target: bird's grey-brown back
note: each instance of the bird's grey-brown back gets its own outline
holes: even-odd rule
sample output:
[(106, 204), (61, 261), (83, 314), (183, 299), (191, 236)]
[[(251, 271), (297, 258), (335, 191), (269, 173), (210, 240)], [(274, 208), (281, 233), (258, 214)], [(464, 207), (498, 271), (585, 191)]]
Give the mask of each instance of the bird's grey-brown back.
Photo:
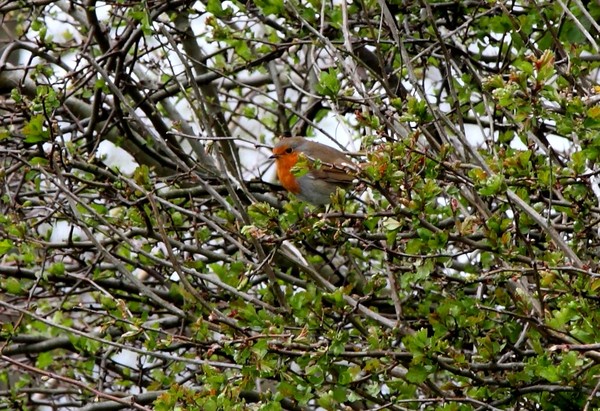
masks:
[(325, 180), (325, 181), (344, 185), (352, 182), (354, 178), (353, 171), (355, 171), (355, 167), (351, 159), (342, 152), (332, 147), (319, 143), (306, 140), (295, 148), (300, 152), (304, 153), (308, 158), (318, 160), (322, 163), (320, 168), (311, 171), (312, 178)]
[(353, 163), (349, 157), (341, 151), (337, 149), (324, 144), (300, 138), (300, 141), (294, 141), (292, 148), (304, 153), (307, 156), (311, 158), (316, 159), (324, 163), (340, 166), (346, 165), (351, 166)]

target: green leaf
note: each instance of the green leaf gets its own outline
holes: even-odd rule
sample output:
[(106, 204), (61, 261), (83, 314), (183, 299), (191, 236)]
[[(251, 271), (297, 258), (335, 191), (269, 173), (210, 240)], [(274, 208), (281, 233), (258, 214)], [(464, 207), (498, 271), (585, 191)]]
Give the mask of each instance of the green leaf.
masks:
[(584, 121), (584, 126), (588, 128), (596, 130), (596, 129), (600, 129), (600, 106), (596, 105), (587, 110), (587, 116)]
[(325, 379), (325, 375), (324, 371), (320, 365), (316, 364), (317, 365), (307, 367), (306, 370), (307, 380), (316, 388), (320, 386), (324, 383)]
[(560, 39), (565, 42), (569, 44), (573, 44), (580, 43), (587, 41), (585, 36), (583, 33), (575, 23), (569, 20), (566, 20), (563, 27), (561, 31)]
[(410, 366), (406, 375), (406, 379), (410, 382), (417, 384), (423, 383), (432, 373), (433, 367), (429, 365), (424, 366), (420, 365), (414, 365)]
[(10, 93), (11, 99), (13, 99), (14, 100), (16, 104), (21, 104), (23, 100), (23, 98), (18, 88), (13, 88)]
[(424, 241), (419, 238), (415, 238), (409, 240), (406, 245), (406, 252), (410, 254), (415, 254), (417, 255), (422, 253), (422, 249), (424, 245)]
[(12, 241), (9, 239), (2, 239), (4, 240), (0, 240), (0, 256), (6, 254), (13, 249), (14, 246)]
[[(413, 363), (418, 363), (417, 355), (422, 353), (426, 350), (430, 343), (430, 341), (427, 335), (427, 329), (421, 329), (411, 335), (404, 337), (403, 341), (409, 351), (415, 355), (413, 358)], [(417, 362), (414, 361), (417, 360)]]
[(24, 142), (32, 144), (46, 142), (50, 139), (50, 135), (49, 131), (43, 126), (44, 121), (44, 117), (41, 115), (36, 115), (27, 122), (23, 128), (23, 133), (25, 136)]
[(284, 0), (256, 0), (254, 3), (260, 8), (265, 15), (269, 15), (272, 14), (276, 16), (282, 15), (285, 10), (284, 4)]
[(337, 78), (338, 74), (332, 67), (327, 71), (322, 71), (319, 78), (319, 84), (316, 85), (316, 89), (319, 93), (333, 98), (337, 97), (341, 88), (340, 82)]
[(483, 182), (482, 183), (483, 187), (481, 187), (478, 191), (481, 195), (486, 196), (490, 196), (498, 194), (504, 190), (504, 176), (497, 174), (492, 176)]
[(534, 72), (533, 65), (530, 61), (523, 59), (519, 59), (514, 62), (514, 66), (522, 71), (526, 74), (530, 76), (532, 76)]
[(495, 16), (488, 19), (482, 19), (482, 23), (486, 24), (486, 29), (491, 32), (500, 33), (506, 33), (510, 31), (513, 27), (509, 16), (503, 14), (501, 15)]
[(54, 361), (54, 353), (50, 351), (46, 351), (48, 352), (43, 352), (37, 355), (36, 362), (36, 367), (40, 368), (41, 369), (47, 369)]
[(424, 260), (423, 264), (417, 267), (416, 273), (417, 275), (416, 279), (422, 280), (428, 277), (434, 269), (434, 263), (433, 259), (428, 259)]
[(214, 15), (219, 18), (222, 18), (231, 16), (232, 10), (230, 7), (223, 8), (222, 5), (223, 2), (220, 0), (208, 0), (206, 7), (206, 10)]
[(13, 277), (9, 277), (4, 283), (4, 287), (9, 294), (17, 295), (21, 295), (24, 291), (21, 284), (19, 280)]
[(538, 370), (538, 375), (550, 382), (555, 383), (561, 381), (561, 378), (558, 372), (557, 368), (551, 365), (548, 365), (544, 367), (540, 367)]
[(234, 48), (235, 51), (237, 56), (241, 57), (244, 61), (252, 61), (256, 56), (255, 57), (255, 52), (249, 47), (248, 43), (244, 40), (241, 40), (233, 42)]
[(282, 411), (283, 409), (281, 403), (278, 401), (270, 401), (260, 407), (258, 411)]
[(399, 229), (402, 225), (399, 221), (395, 219), (390, 217), (391, 218), (386, 218), (384, 219), (382, 224), (383, 228), (389, 231), (391, 231)]
[(279, 214), (278, 210), (272, 207), (266, 203), (256, 203), (248, 206), (248, 214), (252, 223), (256, 226), (260, 228), (266, 228), (270, 226), (276, 222)]
[(63, 276), (65, 272), (65, 266), (63, 262), (58, 262), (53, 264), (48, 268), (48, 272), (51, 274), (59, 276)]

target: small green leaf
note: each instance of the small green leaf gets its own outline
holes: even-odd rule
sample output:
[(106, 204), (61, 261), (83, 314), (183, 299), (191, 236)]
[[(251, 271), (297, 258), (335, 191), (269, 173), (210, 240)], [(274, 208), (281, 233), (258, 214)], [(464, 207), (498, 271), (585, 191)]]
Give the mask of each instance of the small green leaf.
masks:
[(422, 248), (424, 244), (423, 240), (414, 238), (416, 239), (411, 239), (407, 242), (406, 247), (406, 252), (410, 254), (421, 254), (422, 252)]
[(317, 91), (322, 94), (333, 98), (337, 97), (341, 87), (340, 83), (337, 77), (337, 73), (332, 67), (326, 72), (322, 71), (320, 75), (319, 82), (316, 86)]
[(483, 182), (483, 186), (478, 190), (481, 195), (486, 196), (491, 196), (499, 193), (503, 190), (504, 184), (504, 177), (501, 175), (494, 175)]
[(302, 153), (298, 156), (298, 160), (296, 164), (291, 168), (291, 172), (296, 178), (301, 177), (307, 174), (313, 166), (308, 158)]
[(423, 263), (422, 265), (418, 266), (416, 270), (417, 278), (420, 279), (424, 279), (428, 277), (434, 269), (434, 263), (432, 259), (426, 259)]
[(600, 129), (600, 106), (596, 105), (588, 109), (587, 114), (587, 116), (584, 121), (584, 126), (587, 128), (594, 130)]
[(16, 104), (21, 104), (22, 102), (22, 96), (18, 89), (17, 88), (13, 88), (11, 91), (10, 95), (12, 100), (14, 100)]
[(20, 282), (16, 278), (10, 277), (4, 282), (4, 287), (8, 293), (16, 295), (18, 295), (22, 294), (23, 290)]
[(4, 240), (0, 240), (0, 256), (5, 254), (9, 252), (14, 246), (11, 240), (9, 239), (2, 239)]
[(63, 276), (65, 272), (65, 266), (63, 262), (59, 262), (52, 264), (48, 269), (48, 273), (58, 276)]
[(32, 144), (44, 142), (48, 141), (50, 137), (50, 133), (43, 125), (44, 119), (42, 115), (38, 115), (33, 117), (29, 120), (23, 128), (23, 132), (25, 136), (25, 142)]
[(281, 15), (285, 11), (284, 2), (283, 0), (256, 0), (254, 3), (261, 9), (266, 16), (272, 14), (277, 16)]
[(54, 362), (54, 357), (53, 352), (49, 351), (47, 352), (43, 352), (39, 354), (38, 355), (36, 359), (36, 366), (41, 369), (45, 369)]
[(210, 13), (219, 18), (226, 17), (230, 15), (231, 13), (231, 8), (228, 7), (224, 9), (222, 6), (223, 1), (217, 0), (208, 0), (206, 7), (206, 10)]
[(393, 218), (385, 218), (382, 224), (384, 229), (391, 231), (399, 229), (402, 225), (399, 221)]
[(430, 366), (415, 365), (410, 367), (406, 375), (406, 379), (410, 382), (417, 384), (423, 383), (428, 377), (432, 372), (432, 367)]
[(538, 374), (543, 378), (552, 383), (553, 383), (557, 382), (561, 380), (560, 376), (559, 376), (557, 368), (549, 364), (548, 365), (544, 367), (540, 367), (538, 370)]
[(533, 70), (533, 65), (530, 61), (523, 59), (519, 59), (514, 62), (514, 66), (526, 74), (530, 76), (533, 75), (534, 69)]

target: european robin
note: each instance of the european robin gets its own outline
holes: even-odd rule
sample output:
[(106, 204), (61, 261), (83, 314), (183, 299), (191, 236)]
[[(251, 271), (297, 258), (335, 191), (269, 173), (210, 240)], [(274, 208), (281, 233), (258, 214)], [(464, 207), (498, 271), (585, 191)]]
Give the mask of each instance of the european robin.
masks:
[[(311, 141), (301, 137), (283, 138), (279, 143), (274, 146), (271, 158), (275, 159), (277, 175), (280, 182), (285, 189), (294, 194), (300, 199), (316, 205), (329, 204), (331, 194), (335, 192), (338, 187), (348, 186), (355, 178), (354, 173), (355, 167), (350, 158), (341, 151), (323, 144)], [(301, 155), (305, 156), (308, 166), (308, 172), (297, 176), (293, 174), (292, 169), (298, 162)]]

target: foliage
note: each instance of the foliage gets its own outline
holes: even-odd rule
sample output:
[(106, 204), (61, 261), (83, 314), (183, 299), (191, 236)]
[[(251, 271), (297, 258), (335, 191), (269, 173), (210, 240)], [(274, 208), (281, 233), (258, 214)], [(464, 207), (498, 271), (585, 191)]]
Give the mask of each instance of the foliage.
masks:
[[(0, 3), (4, 40), (0, 62), (0, 208), (0, 403), (3, 408), (186, 410), (438, 409), (442, 410), (499, 409), (562, 410), (599, 408), (600, 367), (599, 230), (600, 88), (598, 84), (600, 7), (594, 2), (388, 2), (368, 0), (341, 2), (263, 0), (254, 2), (176, 1), (86, 2), (25, 1)], [(355, 160), (362, 166), (355, 188), (334, 194), (331, 207), (318, 209), (288, 197), (275, 183), (267, 149), (282, 134), (329, 138), (331, 146), (349, 136), (360, 150)]]

